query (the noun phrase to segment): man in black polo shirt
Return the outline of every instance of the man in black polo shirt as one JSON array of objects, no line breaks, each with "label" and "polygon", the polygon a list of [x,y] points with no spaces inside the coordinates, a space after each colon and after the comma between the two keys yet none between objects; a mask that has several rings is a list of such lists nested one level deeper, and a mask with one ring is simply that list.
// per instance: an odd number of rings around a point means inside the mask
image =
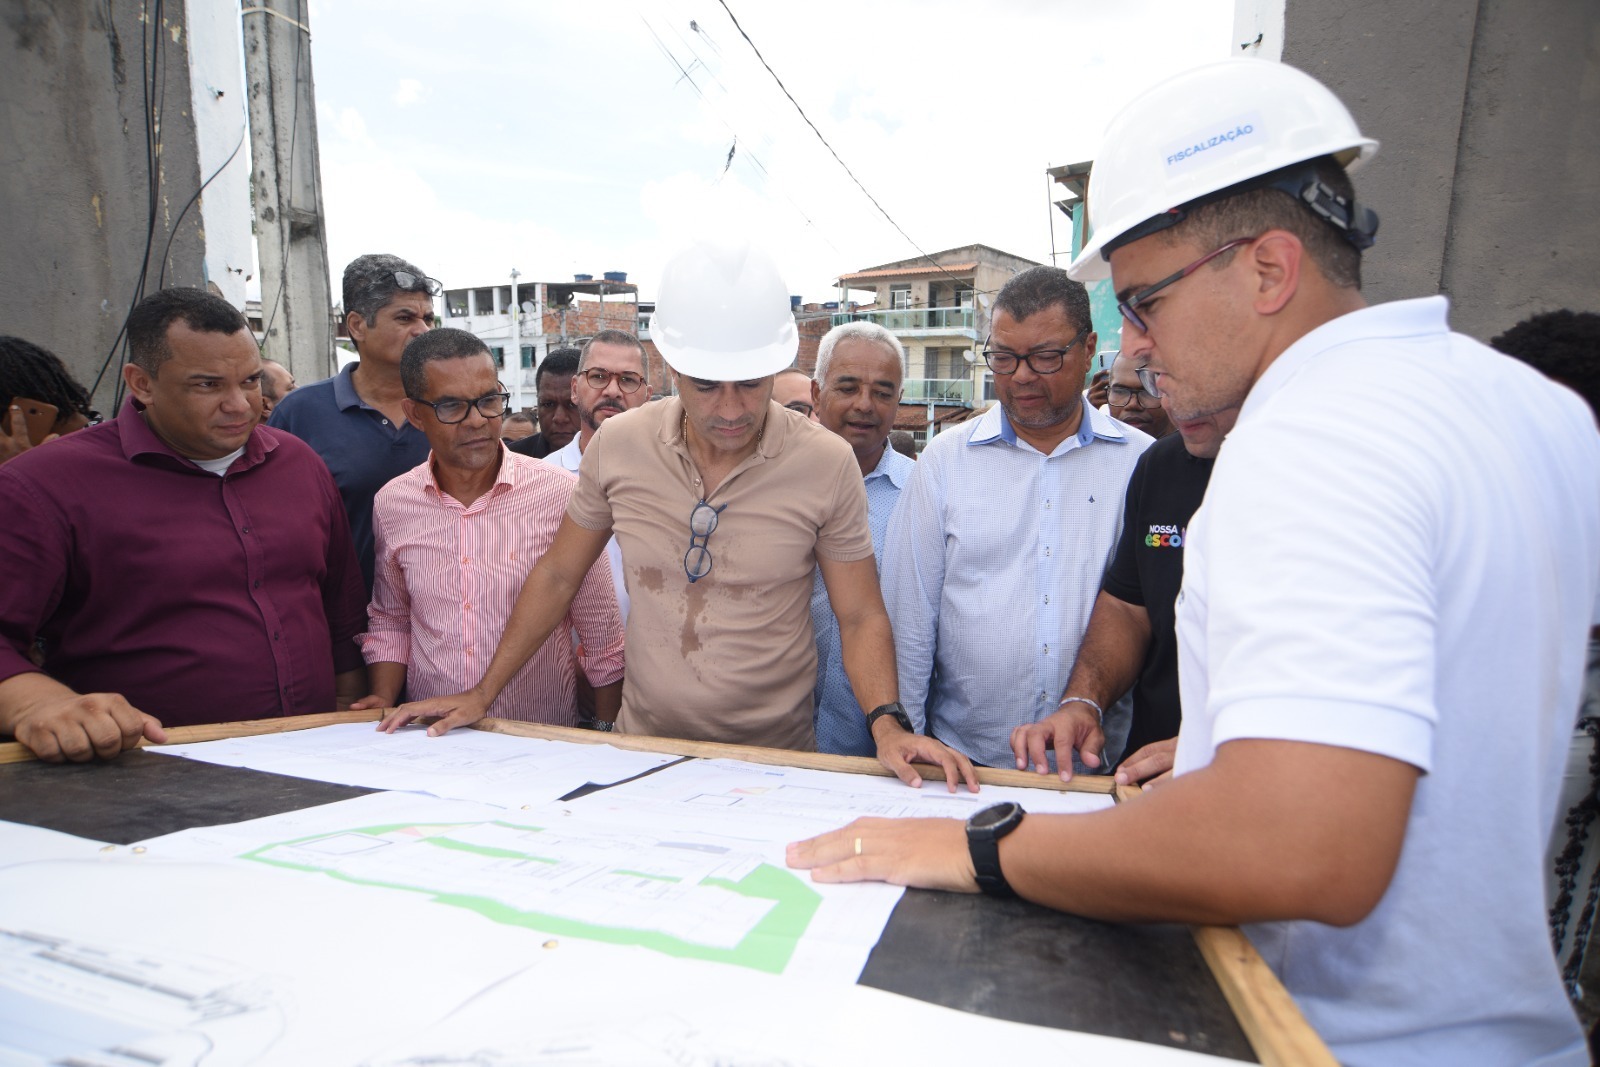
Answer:
[{"label": "man in black polo shirt", "polygon": [[1046,749],[1056,748],[1059,772],[1064,781],[1072,776],[1072,751],[1090,769],[1100,767],[1105,739],[1102,711],[1132,688],[1133,718],[1117,773],[1118,782],[1139,781],[1170,770],[1180,721],[1174,605],[1182,580],[1182,545],[1187,524],[1202,502],[1216,455],[1239,413],[1237,407],[1173,425],[1179,432],[1165,436],[1138,459],[1126,489],[1122,530],[1113,561],[1105,576],[1059,709],[1047,718],[1013,730],[1011,741],[1018,768],[1048,773]]},{"label": "man in black polo shirt", "polygon": [[433,301],[443,286],[406,260],[392,254],[365,254],[348,263],[343,275],[342,294],[346,326],[359,358],[331,378],[301,386],[281,398],[273,407],[268,425],[296,436],[311,446],[328,466],[345,506],[367,593],[371,593],[375,573],[372,513],[375,495],[387,482],[425,462],[430,452],[426,436],[407,421],[401,405],[405,395],[398,369],[405,344],[433,327],[435,320]]}]

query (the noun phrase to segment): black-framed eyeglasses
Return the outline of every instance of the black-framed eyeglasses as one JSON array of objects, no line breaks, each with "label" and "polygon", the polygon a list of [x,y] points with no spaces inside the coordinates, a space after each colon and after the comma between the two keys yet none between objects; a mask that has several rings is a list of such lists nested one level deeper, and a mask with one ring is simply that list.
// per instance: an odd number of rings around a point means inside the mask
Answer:
[{"label": "black-framed eyeglasses", "polygon": [[495,392],[470,400],[447,398],[435,403],[419,399],[414,402],[432,408],[438,422],[445,425],[459,424],[466,419],[470,410],[475,408],[482,417],[490,420],[502,417],[506,413],[510,398],[510,392]]},{"label": "black-framed eyeglasses", "polygon": [[794,400],[783,405],[786,409],[794,411],[808,418],[814,413],[814,406],[808,402],[799,400]]},{"label": "black-framed eyeglasses", "polygon": [[644,384],[645,380],[642,376],[631,372],[609,372],[596,367],[582,372],[582,376],[589,386],[597,390],[605,390],[612,380],[616,381],[620,390],[628,394],[635,392]]},{"label": "black-framed eyeglasses", "polygon": [[1159,400],[1163,395],[1157,387],[1157,375],[1150,367],[1138,367],[1136,372],[1145,393],[1152,398]]},{"label": "black-framed eyeglasses", "polygon": [[1049,375],[1059,372],[1068,353],[1086,337],[1090,330],[1090,325],[1085,325],[1063,348],[1041,350],[1023,354],[988,348],[986,343],[982,355],[990,370],[997,375],[1008,376],[1015,373],[1020,362],[1026,362],[1032,372],[1039,375]]},{"label": "black-framed eyeglasses", "polygon": [[1137,402],[1140,407],[1148,406],[1145,401],[1159,402],[1159,394],[1151,394],[1141,381],[1141,385],[1138,389],[1114,384],[1109,386],[1107,392],[1109,402],[1113,405],[1119,407],[1127,407]]},{"label": "black-framed eyeglasses", "polygon": [[690,546],[684,558],[684,566],[688,579],[692,583],[706,576],[712,568],[713,559],[707,546],[710,537],[717,527],[720,513],[728,506],[714,507],[702,499],[694,507],[689,518],[689,526],[691,533]]},{"label": "black-framed eyeglasses", "polygon": [[1229,251],[1255,241],[1257,237],[1235,239],[1210,252],[1171,275],[1118,303],[1118,310],[1125,319],[1140,331],[1148,334],[1149,328],[1137,312],[1137,308],[1165,288],[1188,276],[1213,259]]},{"label": "black-framed eyeglasses", "polygon": [[442,283],[436,279],[423,275],[419,275],[406,271],[394,271],[393,276],[396,283],[403,291],[424,291],[431,296],[438,296],[443,290]]}]

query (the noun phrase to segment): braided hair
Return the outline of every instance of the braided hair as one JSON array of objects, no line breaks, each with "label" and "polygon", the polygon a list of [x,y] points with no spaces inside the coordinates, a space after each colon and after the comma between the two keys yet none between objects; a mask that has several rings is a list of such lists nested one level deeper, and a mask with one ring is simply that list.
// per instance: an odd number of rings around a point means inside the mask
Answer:
[{"label": "braided hair", "polygon": [[62,416],[77,413],[91,419],[95,417],[87,390],[74,379],[56,356],[35,344],[14,336],[0,336],[0,408],[8,406],[14,397],[21,396],[51,404],[58,408]]}]

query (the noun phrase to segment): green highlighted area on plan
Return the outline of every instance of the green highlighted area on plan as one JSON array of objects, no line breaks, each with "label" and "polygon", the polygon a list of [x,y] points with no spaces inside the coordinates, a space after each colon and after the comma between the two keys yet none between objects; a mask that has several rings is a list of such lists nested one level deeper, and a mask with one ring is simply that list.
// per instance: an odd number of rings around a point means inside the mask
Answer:
[{"label": "green highlighted area on plan", "polygon": [[242,858],[296,870],[322,873],[354,883],[428,894],[441,903],[472,910],[493,921],[554,934],[645,947],[666,955],[735,964],[771,973],[782,973],[818,910],[822,898],[807,881],[749,851],[706,835],[620,829],[598,834],[592,824],[581,829],[495,821],[442,824],[411,823],[367,826],[269,844],[246,853]]}]

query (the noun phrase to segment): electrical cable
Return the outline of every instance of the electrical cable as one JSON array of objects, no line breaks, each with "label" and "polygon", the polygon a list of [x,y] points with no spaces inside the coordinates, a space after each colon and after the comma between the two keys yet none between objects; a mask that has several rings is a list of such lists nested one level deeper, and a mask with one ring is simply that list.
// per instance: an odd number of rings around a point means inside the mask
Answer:
[{"label": "electrical cable", "polygon": [[781,90],[808,126],[845,172],[872,204],[905,240],[918,252],[920,256],[953,281],[966,284],[964,280],[948,271],[920,247],[870,192],[840,156],[790,92],[733,13],[725,0],[718,0],[735,27]]},{"label": "electrical cable", "polygon": [[[134,307],[143,299],[158,212],[160,176],[159,159],[160,153],[159,122],[152,110],[155,82],[160,66],[160,33],[150,34],[151,24],[158,24],[162,16],[163,0],[156,0],[153,14],[147,1],[141,9],[141,85],[145,128],[147,180],[147,210],[146,241],[139,274],[123,320],[89,392],[92,397],[100,386],[117,355],[119,346],[124,346],[128,320]],[[124,387],[119,377],[114,393],[113,415],[120,407]],[[108,22],[111,16],[108,4]]]},{"label": "electrical cable", "polygon": [[[711,104],[699,84],[695,82],[690,72],[692,68],[685,68],[641,12],[641,19],[662,53],[680,72],[682,80],[687,80],[702,101]],[[817,234],[837,255],[844,255],[841,251],[780,184],[777,189],[805,222],[807,227]],[[748,159],[750,163],[759,173],[759,179],[763,185],[772,180],[771,173],[755,152],[746,147],[733,161],[738,162]],[[701,67],[729,96],[734,95],[708,65],[695,54],[693,48],[684,42]],[[718,113],[716,117],[734,136],[737,143],[740,132]],[[726,162],[721,173],[726,173],[729,166]]]},{"label": "electrical cable", "polygon": [[[147,172],[150,176],[145,249],[135,294],[130,302],[128,317],[147,293],[148,276],[161,199],[163,146],[161,133],[167,66],[162,60],[162,26],[164,22],[164,1],[156,0],[153,13],[146,21],[142,33],[142,59],[147,59],[147,76],[144,89],[147,155]],[[114,380],[113,410],[120,410],[127,384],[119,373]],[[129,346],[124,338],[121,363],[125,363],[129,354]]]},{"label": "electrical cable", "polygon": [[[294,85],[287,169],[290,179],[287,209],[293,209],[293,172],[298,129],[298,111],[301,93],[301,75],[304,46],[309,37],[309,30],[305,23],[304,0],[296,0],[295,19],[284,17],[284,21],[289,22],[305,31],[297,36],[293,80]],[[263,319],[262,350],[275,322],[276,315],[281,306],[287,285],[289,236],[286,217],[289,211],[279,211],[277,221],[282,262],[280,274],[280,283],[270,314]]]},{"label": "electrical cable", "polygon": [[231,163],[242,148],[248,133],[247,125],[241,132],[238,143],[228,157],[209,177],[204,180],[194,194],[184,206],[173,225],[161,259],[162,267],[157,286],[158,291],[164,287],[164,282],[167,260],[181,224],[188,211],[198,200],[207,188]]}]

